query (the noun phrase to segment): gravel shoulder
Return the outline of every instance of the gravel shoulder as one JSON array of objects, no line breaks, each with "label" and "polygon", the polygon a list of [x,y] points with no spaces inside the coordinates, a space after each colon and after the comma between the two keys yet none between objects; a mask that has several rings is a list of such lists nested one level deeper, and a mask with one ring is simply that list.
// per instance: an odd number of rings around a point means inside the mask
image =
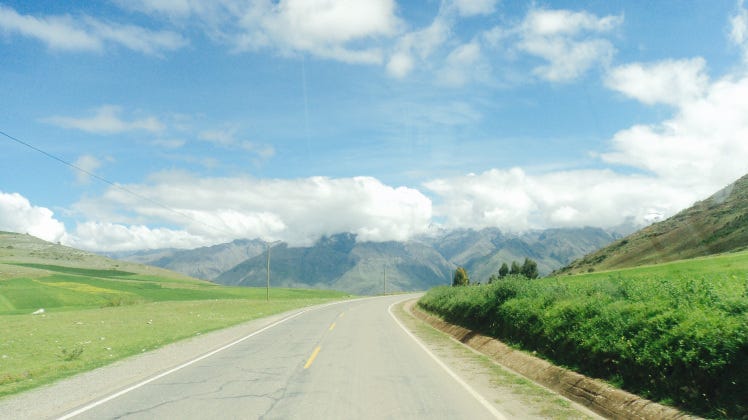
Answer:
[{"label": "gravel shoulder", "polygon": [[410,312],[410,308],[417,300],[410,300],[396,305],[394,313],[425,345],[467,383],[509,418],[524,419],[599,419],[603,418],[590,410],[506,368],[484,355],[461,343],[445,333],[418,319]]}]

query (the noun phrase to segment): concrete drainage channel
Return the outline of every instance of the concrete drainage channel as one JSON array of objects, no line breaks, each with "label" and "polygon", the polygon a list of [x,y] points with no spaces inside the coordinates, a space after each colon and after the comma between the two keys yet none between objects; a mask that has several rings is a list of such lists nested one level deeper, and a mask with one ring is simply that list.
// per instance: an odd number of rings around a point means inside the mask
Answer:
[{"label": "concrete drainage channel", "polygon": [[405,302],[405,310],[439,330],[485,355],[502,365],[582,405],[607,418],[616,419],[651,419],[664,420],[699,419],[671,407],[665,406],[613,387],[603,382],[554,365],[544,360],[511,348],[495,339],[447,322],[423,311],[415,305],[416,300]]}]

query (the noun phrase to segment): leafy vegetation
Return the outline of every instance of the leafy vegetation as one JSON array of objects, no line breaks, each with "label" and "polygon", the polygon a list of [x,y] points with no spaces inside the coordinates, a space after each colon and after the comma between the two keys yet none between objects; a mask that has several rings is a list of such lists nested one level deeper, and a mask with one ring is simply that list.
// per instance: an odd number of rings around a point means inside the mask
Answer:
[{"label": "leafy vegetation", "polygon": [[510,275],[504,280],[480,287],[432,289],[420,302],[421,306],[451,321],[486,333],[589,375],[604,379],[642,396],[674,404],[702,415],[734,418],[748,415],[748,301],[748,253],[744,252],[640,268],[527,281],[524,277]]},{"label": "leafy vegetation", "polygon": [[488,283],[503,279],[508,275],[521,275],[528,279],[534,279],[539,277],[538,267],[537,262],[532,259],[526,257],[521,267],[516,261],[513,261],[511,271],[505,262],[503,262],[497,273],[490,276],[488,280]]},{"label": "leafy vegetation", "polygon": [[470,284],[470,280],[468,275],[466,271],[463,267],[457,267],[454,273],[452,286],[466,286]]}]

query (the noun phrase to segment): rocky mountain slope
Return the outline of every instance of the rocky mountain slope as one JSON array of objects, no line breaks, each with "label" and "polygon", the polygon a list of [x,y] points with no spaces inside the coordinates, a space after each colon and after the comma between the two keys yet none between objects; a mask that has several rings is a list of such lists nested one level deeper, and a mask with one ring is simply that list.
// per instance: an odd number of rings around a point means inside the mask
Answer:
[{"label": "rocky mountain slope", "polygon": [[236,240],[232,242],[208,247],[203,247],[189,250],[171,249],[148,250],[132,252],[111,253],[107,255],[113,258],[156,266],[183,273],[192,277],[207,280],[213,280],[227,270],[248,259],[261,254],[265,251],[265,242],[258,240]]},{"label": "rocky mountain slope", "polygon": [[[527,257],[537,261],[542,276],[572,260],[612,242],[618,237],[599,228],[581,228],[553,229],[515,234],[504,234],[499,230],[490,228],[479,230],[453,230],[416,238],[407,242],[359,242],[353,234],[345,233],[323,238],[311,246],[293,247],[286,244],[274,245],[271,251],[271,281],[274,286],[336,289],[359,294],[381,293],[384,288],[384,271],[387,270],[388,291],[422,290],[439,284],[450,284],[455,267],[459,265],[466,268],[473,282],[484,282],[497,271],[502,262],[522,261]],[[167,249],[114,254],[115,257],[165,268],[228,285],[264,286],[266,282],[266,243],[260,240],[237,240],[230,243],[190,250]]]},{"label": "rocky mountain slope", "polygon": [[663,221],[651,225],[584,257],[574,261],[556,273],[562,274],[621,268],[659,263],[745,249],[748,248],[748,174],[708,198]]}]

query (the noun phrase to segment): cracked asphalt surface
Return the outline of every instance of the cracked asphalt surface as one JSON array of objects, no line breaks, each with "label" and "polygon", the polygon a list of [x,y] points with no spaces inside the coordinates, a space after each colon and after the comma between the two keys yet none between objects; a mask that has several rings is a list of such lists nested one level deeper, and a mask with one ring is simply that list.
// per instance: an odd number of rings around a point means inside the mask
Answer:
[{"label": "cracked asphalt surface", "polygon": [[[234,419],[300,419],[465,418],[476,419],[501,417],[484,406],[430,357],[396,322],[388,311],[389,305],[415,296],[401,295],[348,301],[297,312],[285,320],[280,316],[240,327],[230,338],[225,332],[183,344],[132,360],[81,375],[9,401],[0,401],[0,418],[4,418],[3,410],[13,418],[58,418],[74,414],[74,419],[154,419],[173,418],[186,419],[211,418]],[[242,341],[206,357],[205,340],[213,340],[213,351],[241,337]],[[167,374],[170,369],[202,354],[201,359]],[[131,371],[148,371],[143,365],[150,365],[150,374],[127,375]],[[182,357],[192,350],[190,359]],[[152,367],[159,362],[164,363],[157,369]]]},{"label": "cracked asphalt surface", "polygon": [[[129,392],[73,417],[77,419],[228,418],[288,419],[373,418],[493,418],[490,413],[424,354],[423,350],[396,324],[387,311],[390,304],[403,300],[403,296],[386,297],[346,302],[310,311],[276,326],[203,360]],[[321,351],[309,364],[312,354],[318,345]]]}]

